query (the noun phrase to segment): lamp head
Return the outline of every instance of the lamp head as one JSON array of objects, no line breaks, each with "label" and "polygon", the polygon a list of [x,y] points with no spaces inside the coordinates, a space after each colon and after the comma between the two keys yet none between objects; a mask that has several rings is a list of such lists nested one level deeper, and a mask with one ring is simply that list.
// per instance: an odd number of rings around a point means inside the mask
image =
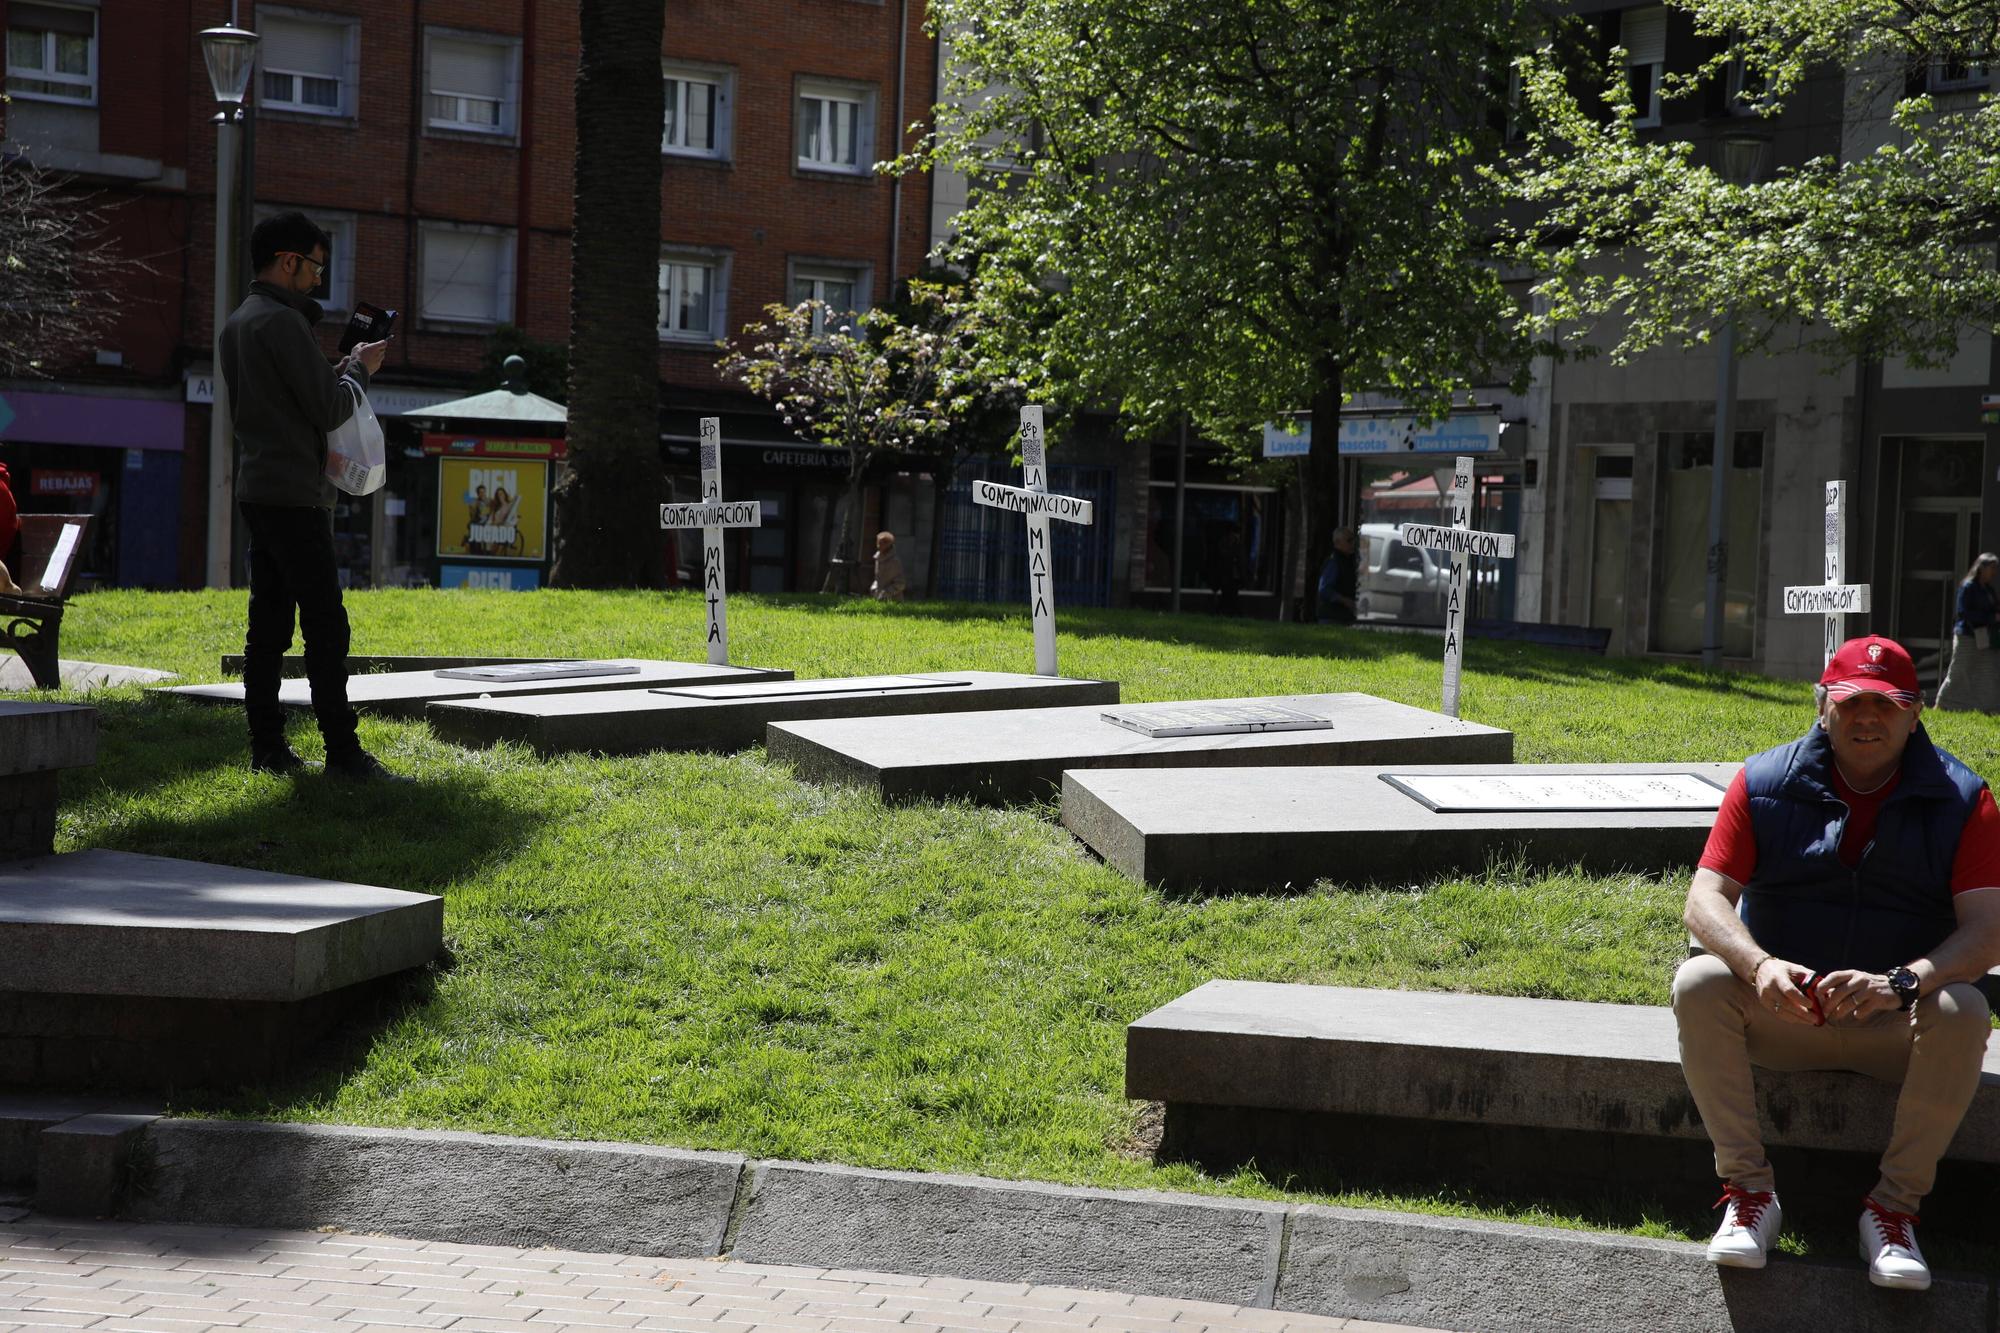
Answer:
[{"label": "lamp head", "polygon": [[1769,140],[1765,136],[1742,133],[1724,135],[1720,142],[1721,175],[1732,185],[1745,186],[1756,184],[1761,176]]},{"label": "lamp head", "polygon": [[201,31],[200,38],[214,99],[226,107],[242,106],[253,71],[259,35],[230,25]]}]

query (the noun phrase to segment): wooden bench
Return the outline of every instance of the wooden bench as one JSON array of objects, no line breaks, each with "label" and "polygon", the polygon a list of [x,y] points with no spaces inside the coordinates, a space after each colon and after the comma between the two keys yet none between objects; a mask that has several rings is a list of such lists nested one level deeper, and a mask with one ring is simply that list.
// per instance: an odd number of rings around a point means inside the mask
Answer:
[{"label": "wooden bench", "polygon": [[0,639],[19,655],[39,689],[60,688],[59,653],[60,628],[69,593],[81,565],[93,515],[24,514],[20,515],[23,568],[15,573],[15,582],[24,589],[24,595],[0,593]]},{"label": "wooden bench", "polygon": [[[1164,1153],[1222,1171],[1252,1159],[1265,1173],[1291,1171],[1290,1153],[1352,1150],[1342,1173],[1395,1157],[1448,1183],[1516,1184],[1613,1171],[1631,1188],[1681,1191],[1700,1186],[1709,1146],[1679,1065],[1675,1020],[1667,1007],[1219,980],[1208,983],[1132,1023],[1127,1030],[1126,1096],[1166,1104]],[[1775,1073],[1756,1073],[1760,1118],[1775,1159],[1782,1152],[1879,1155],[1889,1136],[1897,1087],[1846,1072]],[[2000,1041],[1989,1047],[1981,1088],[1946,1157],[1959,1162],[2000,1165]]]}]

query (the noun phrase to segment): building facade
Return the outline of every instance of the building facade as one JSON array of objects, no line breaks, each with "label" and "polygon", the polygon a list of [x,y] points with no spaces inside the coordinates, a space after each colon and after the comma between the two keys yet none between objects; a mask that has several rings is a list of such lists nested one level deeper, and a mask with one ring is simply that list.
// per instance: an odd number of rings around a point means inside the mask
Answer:
[{"label": "building facade", "polygon": [[[233,20],[261,37],[247,135],[252,218],[299,208],[333,238],[320,333],[329,350],[357,301],[401,312],[395,340],[370,396],[383,419],[469,393],[503,325],[543,345],[568,340],[577,6],[557,0],[50,0],[0,0],[8,44],[5,150],[66,172],[104,208],[123,252],[148,262],[115,330],[84,364],[50,367],[51,379],[0,383],[0,447],[29,508],[91,507],[102,516],[88,573],[98,582],[191,587],[202,582],[211,403],[217,134],[198,33]],[[902,128],[926,115],[935,84],[936,50],[913,0],[672,0],[660,60],[669,105],[661,143],[663,216],[657,272],[634,276],[658,287],[662,442],[670,469],[687,473],[696,416],[723,416],[728,473],[744,498],[767,498],[767,529],[745,538],[756,586],[801,586],[824,540],[845,465],[787,435],[768,409],[718,379],[715,342],[759,318],[765,304],[814,297],[861,309],[920,267],[931,221],[928,177],[887,178],[872,166],[905,144]],[[386,489],[338,514],[348,572],[356,584],[432,582],[452,483],[412,429]]]}]

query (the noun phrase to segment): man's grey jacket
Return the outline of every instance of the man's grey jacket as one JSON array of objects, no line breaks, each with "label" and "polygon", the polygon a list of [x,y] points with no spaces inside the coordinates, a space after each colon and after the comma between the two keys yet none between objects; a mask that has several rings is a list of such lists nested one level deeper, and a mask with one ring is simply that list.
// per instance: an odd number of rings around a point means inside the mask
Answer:
[{"label": "man's grey jacket", "polygon": [[[237,501],[278,506],[332,508],[336,491],[324,476],[328,433],[350,418],[354,405],[335,368],[328,363],[312,331],[323,315],[318,303],[259,280],[225,323],[220,340],[221,372],[227,391],[239,453],[235,490]],[[345,375],[364,392],[368,386],[367,370],[355,361]]]}]

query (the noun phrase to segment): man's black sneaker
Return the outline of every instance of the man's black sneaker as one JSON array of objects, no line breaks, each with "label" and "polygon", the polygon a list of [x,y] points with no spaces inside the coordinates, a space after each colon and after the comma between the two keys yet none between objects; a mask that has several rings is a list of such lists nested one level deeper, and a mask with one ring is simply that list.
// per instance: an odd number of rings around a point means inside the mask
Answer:
[{"label": "man's black sneaker", "polygon": [[329,755],[326,761],[326,770],[329,774],[352,781],[386,783],[406,783],[412,781],[407,777],[395,773],[384,766],[371,754],[364,750],[359,749],[339,756]]},{"label": "man's black sneaker", "polygon": [[250,764],[251,769],[256,772],[285,776],[301,773],[308,768],[306,762],[285,744],[274,748],[253,748]]}]

